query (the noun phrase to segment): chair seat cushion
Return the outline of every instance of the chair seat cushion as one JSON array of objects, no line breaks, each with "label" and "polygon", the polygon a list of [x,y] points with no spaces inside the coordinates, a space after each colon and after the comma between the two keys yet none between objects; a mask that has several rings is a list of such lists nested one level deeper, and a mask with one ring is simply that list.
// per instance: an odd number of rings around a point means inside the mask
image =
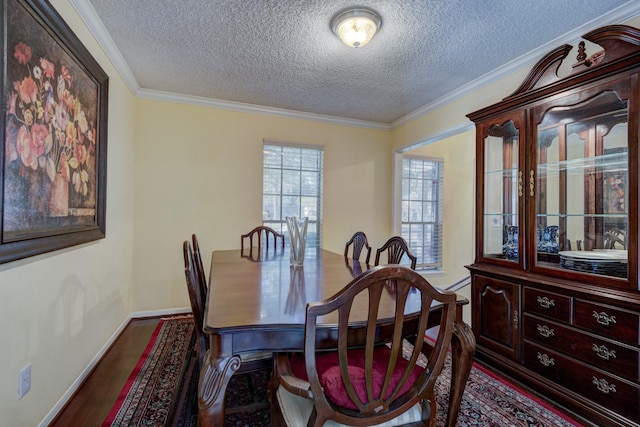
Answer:
[{"label": "chair seat cushion", "polygon": [[[338,353],[334,351],[316,355],[316,366],[320,383],[324,389],[327,397],[333,404],[356,411],[357,407],[348,395],[347,391],[344,385],[340,370]],[[365,360],[365,351],[362,349],[348,350],[348,374],[358,397],[362,403],[368,401],[367,395],[364,364]],[[386,376],[386,372],[391,355],[389,348],[385,346],[379,346],[374,350],[373,365],[373,388],[374,398],[379,396]],[[400,357],[397,361],[385,398],[389,398],[405,372],[409,363],[406,359]],[[302,379],[308,380],[303,354],[294,354],[290,359],[290,364],[293,374]],[[423,368],[416,366],[401,389],[399,395],[404,394],[415,382],[422,372]]]},{"label": "chair seat cushion", "polygon": [[[308,399],[291,393],[281,386],[276,390],[276,395],[283,419],[288,427],[295,427],[306,426],[314,405],[313,400]],[[419,402],[407,411],[395,418],[386,422],[373,425],[369,427],[391,427],[400,426],[412,423],[422,422],[422,408]],[[342,427],[346,425],[330,420],[325,423],[323,427]]]}]

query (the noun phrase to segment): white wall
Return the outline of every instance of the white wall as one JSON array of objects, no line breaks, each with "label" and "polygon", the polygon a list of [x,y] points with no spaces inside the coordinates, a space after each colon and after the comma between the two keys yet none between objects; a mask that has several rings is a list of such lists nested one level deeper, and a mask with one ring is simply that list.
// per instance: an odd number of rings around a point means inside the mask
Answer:
[{"label": "white wall", "polygon": [[[133,155],[134,99],[67,0],[53,0],[53,5],[93,55],[110,77],[108,142],[108,166],[106,239],[59,251],[6,264],[0,265],[0,347],[2,354],[0,369],[0,426],[36,426],[56,404],[132,311],[131,294],[133,267]],[[19,401],[17,397],[19,370],[32,363],[32,390]]]}]

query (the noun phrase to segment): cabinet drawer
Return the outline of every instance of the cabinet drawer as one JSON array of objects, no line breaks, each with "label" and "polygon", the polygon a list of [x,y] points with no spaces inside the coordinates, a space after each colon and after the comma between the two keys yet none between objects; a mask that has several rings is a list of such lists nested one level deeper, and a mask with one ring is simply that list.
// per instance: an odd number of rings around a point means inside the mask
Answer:
[{"label": "cabinet drawer", "polygon": [[524,338],[544,345],[552,350],[556,350],[606,371],[636,382],[640,381],[639,368],[640,353],[638,349],[614,342],[589,333],[578,331],[574,328],[568,327],[552,321],[534,316],[525,314],[524,321]]},{"label": "cabinet drawer", "polygon": [[566,296],[529,287],[525,287],[524,292],[524,308],[526,312],[534,313],[568,323],[570,322],[571,306],[571,297]]},{"label": "cabinet drawer", "polygon": [[640,386],[586,366],[577,361],[541,346],[525,341],[524,346],[524,361],[527,368],[601,405],[636,421],[640,420],[640,406],[637,401],[640,397]]},{"label": "cabinet drawer", "polygon": [[594,332],[600,335],[634,345],[638,345],[639,331],[640,323],[638,313],[627,311],[612,307],[578,299],[575,299],[575,311],[574,322],[575,326]]}]

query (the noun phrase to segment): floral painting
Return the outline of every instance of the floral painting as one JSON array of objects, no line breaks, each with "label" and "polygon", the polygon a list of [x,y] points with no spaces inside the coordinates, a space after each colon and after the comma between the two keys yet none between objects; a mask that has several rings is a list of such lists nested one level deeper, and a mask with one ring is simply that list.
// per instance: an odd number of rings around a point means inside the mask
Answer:
[{"label": "floral painting", "polygon": [[604,210],[606,214],[626,214],[625,174],[621,173],[615,173],[605,173],[604,183],[605,201],[605,208]]},{"label": "floral painting", "polygon": [[[2,223],[2,243],[0,247],[0,261],[2,261],[2,245],[32,239],[49,238],[42,248],[52,251],[50,236],[87,232],[94,237],[104,236],[104,192],[106,128],[106,75],[46,0],[6,0],[5,7],[7,22],[7,35],[5,45],[4,125]],[[63,247],[85,239],[76,235],[64,243],[57,243]],[[33,12],[37,10],[44,13],[44,19]]]}]

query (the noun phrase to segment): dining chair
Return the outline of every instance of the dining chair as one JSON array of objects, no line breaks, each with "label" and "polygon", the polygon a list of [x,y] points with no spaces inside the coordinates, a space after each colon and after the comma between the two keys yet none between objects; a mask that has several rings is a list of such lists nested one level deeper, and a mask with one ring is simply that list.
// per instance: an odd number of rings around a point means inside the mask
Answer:
[{"label": "dining chair", "polygon": [[348,256],[350,246],[352,246],[352,252],[351,259],[359,261],[361,253],[364,248],[367,250],[365,262],[368,266],[369,262],[371,253],[371,248],[369,244],[366,236],[364,232],[357,231],[345,245],[344,254],[345,258],[349,257]]},{"label": "dining chair", "polygon": [[[291,354],[279,353],[274,360],[273,383],[271,393],[271,414],[273,426],[323,426],[328,420],[330,425],[369,426],[424,425],[435,426],[436,417],[435,384],[445,361],[455,322],[456,293],[432,287],[421,275],[405,266],[387,265],[372,268],[353,280],[337,294],[326,300],[307,304],[305,323],[304,352]],[[440,324],[434,342],[424,340],[427,327],[434,321],[433,317],[439,318]],[[359,319],[362,328],[354,329],[349,318],[355,313],[369,313],[365,322]],[[317,326],[320,317],[336,323],[336,330],[328,331]],[[435,301],[442,306],[441,310],[429,310]],[[386,285],[391,282],[395,284],[392,293]],[[335,350],[326,352],[327,345],[333,346]],[[407,307],[409,301],[416,305]]]},{"label": "dining chair", "polygon": [[[202,367],[209,348],[209,340],[207,335],[203,330],[206,303],[208,296],[208,288],[205,283],[203,298],[201,283],[198,277],[196,255],[192,248],[191,242],[185,240],[183,244],[183,250],[185,269],[185,277],[195,326],[196,340],[195,350],[197,359],[198,373]],[[272,353],[268,352],[254,352],[240,354],[241,360],[240,368],[235,373],[240,374],[266,369],[270,369],[272,365]],[[240,412],[249,409],[255,409],[268,406],[263,402],[252,402],[251,404],[234,407],[231,411],[227,410],[227,413],[231,413]],[[253,389],[253,384],[249,380],[249,387]],[[191,238],[195,238],[195,233]],[[252,391],[251,395],[255,395]]]},{"label": "dining chair", "polygon": [[205,273],[198,241],[197,237],[194,232],[192,235],[192,244],[194,263],[195,274],[200,292],[202,301],[206,301],[206,298],[208,290],[208,285]]},{"label": "dining chair", "polygon": [[207,336],[203,333],[204,316],[206,300],[206,291],[203,298],[197,272],[194,253],[190,241],[185,240],[183,244],[183,252],[185,268],[185,275],[192,313],[194,320],[194,325],[196,336],[196,353],[199,368],[203,367],[204,358],[209,346]]},{"label": "dining chair", "polygon": [[275,230],[267,226],[258,226],[249,232],[241,235],[241,252],[244,253],[244,245],[245,239],[249,238],[249,247],[251,252],[253,249],[253,240],[255,236],[257,240],[258,251],[261,252],[262,248],[262,241],[264,235],[266,249],[268,250],[270,241],[271,238],[273,241],[273,249],[276,250],[278,246],[278,239],[281,239],[281,247],[284,248],[285,244],[284,240],[285,238],[284,234],[276,232]]},{"label": "dining chair", "polygon": [[406,254],[410,261],[411,269],[415,270],[417,261],[417,257],[413,254],[405,240],[405,239],[400,236],[393,236],[380,248],[377,251],[374,265],[377,266],[380,264],[380,255],[386,251],[387,251],[387,264],[400,264],[403,257]]}]

